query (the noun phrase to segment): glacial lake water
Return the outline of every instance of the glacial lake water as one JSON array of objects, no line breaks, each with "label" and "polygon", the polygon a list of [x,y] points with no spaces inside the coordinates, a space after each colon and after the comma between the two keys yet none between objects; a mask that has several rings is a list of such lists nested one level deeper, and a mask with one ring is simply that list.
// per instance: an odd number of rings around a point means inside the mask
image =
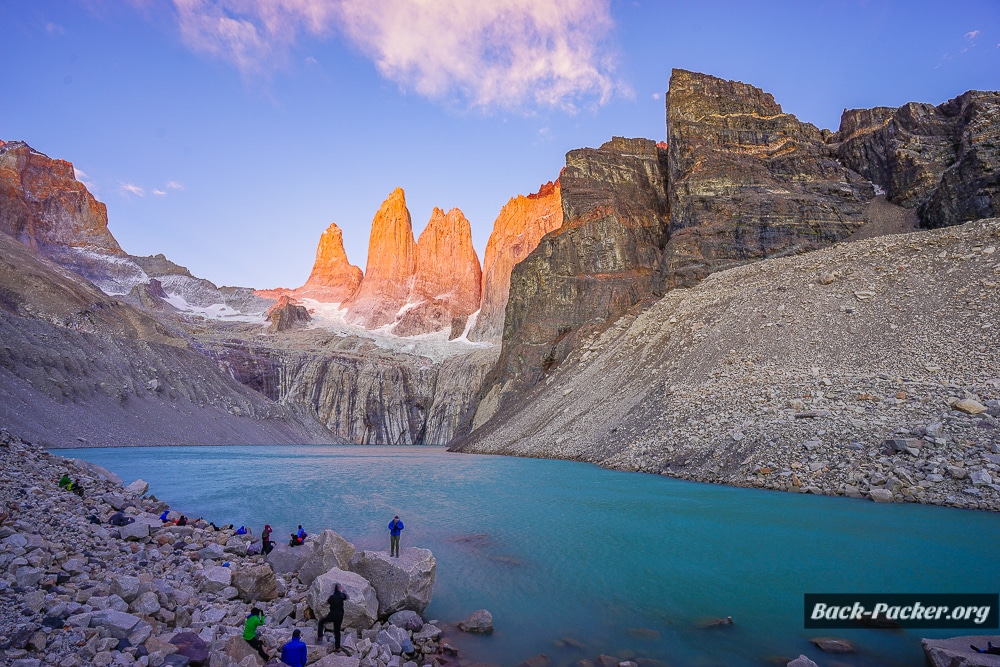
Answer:
[{"label": "glacial lake water", "polygon": [[[388,549],[387,522],[398,513],[406,524],[401,545],[431,548],[437,560],[437,585],[425,617],[454,623],[480,607],[492,611],[496,628],[494,635],[451,637],[464,656],[508,666],[544,652],[556,667],[605,654],[658,660],[670,666],[779,665],[803,653],[822,665],[924,665],[919,638],[998,632],[923,630],[804,630],[803,593],[997,593],[1000,589],[1000,515],[914,504],[893,504],[699,484],[644,474],[615,472],[584,463],[459,454],[429,447],[285,446],[280,447],[176,447],[58,450],[59,455],[82,458],[108,468],[128,482],[140,478],[150,483],[150,492],[188,516],[253,527],[256,535],[269,522],[279,540],[301,523],[311,533],[330,527],[363,549]],[[845,637],[858,646],[855,654],[823,654],[807,640],[820,636]],[[704,628],[706,619],[733,616],[733,626]]]}]

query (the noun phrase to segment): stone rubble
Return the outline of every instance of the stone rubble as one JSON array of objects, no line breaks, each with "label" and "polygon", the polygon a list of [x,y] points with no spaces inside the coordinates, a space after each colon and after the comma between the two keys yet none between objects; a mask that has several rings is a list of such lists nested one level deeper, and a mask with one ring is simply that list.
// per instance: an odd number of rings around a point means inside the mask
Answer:
[{"label": "stone rubble", "polygon": [[[442,626],[419,617],[433,593],[436,567],[432,553],[424,549],[404,548],[397,562],[378,565],[383,582],[369,582],[354,570],[359,560],[351,544],[330,530],[309,537],[303,547],[277,546],[269,557],[246,552],[250,536],[237,536],[231,526],[218,529],[202,518],[182,527],[158,519],[168,507],[153,496],[143,497],[149,486],[140,480],[127,486],[102,468],[58,456],[0,430],[0,664],[13,666],[178,667],[204,665],[214,667],[259,667],[264,663],[240,635],[251,606],[265,611],[264,642],[274,656],[297,628],[308,645],[310,665],[345,667],[433,667],[462,665],[453,648],[441,643]],[[324,643],[316,643],[316,618],[326,613],[326,599],[338,580],[349,593],[342,644],[344,654],[334,654],[330,625]],[[58,480],[66,472],[84,488],[83,496],[58,488]],[[108,524],[111,514],[121,509],[133,522],[119,528]],[[394,614],[378,614],[381,599],[390,600]],[[378,558],[374,552],[362,552],[368,561]],[[308,584],[296,574],[305,571]]]}]

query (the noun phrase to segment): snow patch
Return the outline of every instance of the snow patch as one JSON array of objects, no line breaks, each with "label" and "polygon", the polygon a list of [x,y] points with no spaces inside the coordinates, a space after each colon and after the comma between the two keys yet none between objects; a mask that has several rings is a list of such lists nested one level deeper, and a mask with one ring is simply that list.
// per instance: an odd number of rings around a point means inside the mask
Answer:
[{"label": "snow patch", "polygon": [[169,293],[165,301],[178,310],[184,313],[199,315],[208,319],[223,321],[229,321],[255,323],[262,323],[266,320],[262,314],[249,314],[238,311],[225,304],[219,303],[203,307],[190,304],[180,294]]},{"label": "snow patch", "polygon": [[[389,332],[396,322],[371,330],[346,322],[347,309],[336,303],[325,303],[309,298],[304,298],[299,301],[310,312],[312,319],[309,328],[331,331],[343,336],[351,336],[369,339],[377,346],[384,350],[426,357],[436,364],[449,357],[470,352],[476,349],[487,349],[493,347],[493,343],[469,341],[467,337],[475,320],[475,314],[470,317],[462,336],[453,340],[448,339],[449,331],[442,331],[401,338]],[[400,309],[401,313],[419,304],[407,304]]]},{"label": "snow patch", "polygon": [[886,194],[886,192],[882,187],[877,184],[873,182],[871,183],[874,189],[876,196],[882,196]]}]

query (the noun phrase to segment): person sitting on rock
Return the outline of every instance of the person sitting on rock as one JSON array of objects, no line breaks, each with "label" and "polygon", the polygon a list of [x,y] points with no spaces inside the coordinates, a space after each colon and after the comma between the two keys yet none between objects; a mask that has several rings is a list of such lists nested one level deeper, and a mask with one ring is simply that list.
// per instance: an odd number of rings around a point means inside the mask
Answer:
[{"label": "person sitting on rock", "polygon": [[64,473],[59,482],[59,487],[64,489],[68,487],[72,482],[72,481],[68,473]]},{"label": "person sitting on rock", "polygon": [[134,519],[125,515],[123,511],[116,511],[110,518],[109,523],[114,526],[124,526],[134,522]]},{"label": "person sitting on rock", "polygon": [[265,663],[269,661],[270,657],[264,648],[263,641],[258,637],[259,627],[264,624],[265,620],[263,613],[259,608],[254,607],[246,620],[242,638],[252,647],[256,650]]},{"label": "person sitting on rock", "polygon": [[188,520],[186,516],[185,515],[181,515],[177,521],[176,524],[178,526],[185,526],[188,524]]},{"label": "person sitting on rock", "polygon": [[161,514],[159,518],[162,523],[166,523],[169,522],[169,517],[168,519],[170,509],[166,510]]},{"label": "person sitting on rock", "polygon": [[283,646],[280,658],[283,664],[293,667],[305,667],[307,660],[307,646],[301,639],[301,630],[295,629],[292,635],[292,639]]},{"label": "person sitting on rock", "polygon": [[303,529],[302,525],[299,525],[296,534],[299,539],[301,545],[304,541],[308,535]]},{"label": "person sitting on rock", "polygon": [[289,546],[294,547],[299,546],[303,544],[303,540],[295,532],[290,534]]},{"label": "person sitting on rock", "polygon": [[84,490],[82,485],[78,479],[71,482],[66,488],[82,498],[84,495]]}]

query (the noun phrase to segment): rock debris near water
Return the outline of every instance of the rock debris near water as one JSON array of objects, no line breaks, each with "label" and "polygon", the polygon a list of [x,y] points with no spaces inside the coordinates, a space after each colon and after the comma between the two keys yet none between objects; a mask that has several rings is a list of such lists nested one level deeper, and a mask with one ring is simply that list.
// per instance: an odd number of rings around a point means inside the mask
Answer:
[{"label": "rock debris near water", "polygon": [[880,502],[916,502],[1000,511],[1000,231],[1000,218],[943,229],[856,241],[799,256],[774,259],[713,274],[692,289],[676,289],[587,340],[553,372],[508,409],[454,446],[462,451],[583,460],[622,470],[650,472],[691,480],[787,491],[868,498]]},{"label": "rock debris near water", "polygon": [[[187,526],[160,523],[159,516],[168,506],[152,497],[141,496],[149,486],[140,480],[127,486],[103,468],[57,456],[0,431],[0,663],[20,667],[51,665],[61,667],[156,667],[167,666],[256,667],[264,664],[240,635],[251,606],[265,611],[264,641],[274,655],[298,628],[308,648],[311,663],[323,667],[416,667],[464,664],[441,638],[448,628],[423,621],[420,614],[430,601],[437,572],[433,555],[425,549],[403,548],[399,558],[372,566],[376,552],[356,554],[353,546],[330,529],[309,537],[302,547],[277,546],[268,557],[253,554],[261,545],[252,536],[236,535],[232,528],[215,529],[205,520],[194,520]],[[341,656],[333,653],[332,625],[327,625],[327,641],[316,643],[316,618],[327,613],[326,600],[338,581],[348,591]],[[57,482],[65,472],[80,482],[83,497],[59,488]],[[133,522],[119,527],[109,525],[109,517],[120,510]],[[361,561],[380,575],[370,582],[355,571]],[[387,605],[396,613],[380,614],[379,607]]]}]

